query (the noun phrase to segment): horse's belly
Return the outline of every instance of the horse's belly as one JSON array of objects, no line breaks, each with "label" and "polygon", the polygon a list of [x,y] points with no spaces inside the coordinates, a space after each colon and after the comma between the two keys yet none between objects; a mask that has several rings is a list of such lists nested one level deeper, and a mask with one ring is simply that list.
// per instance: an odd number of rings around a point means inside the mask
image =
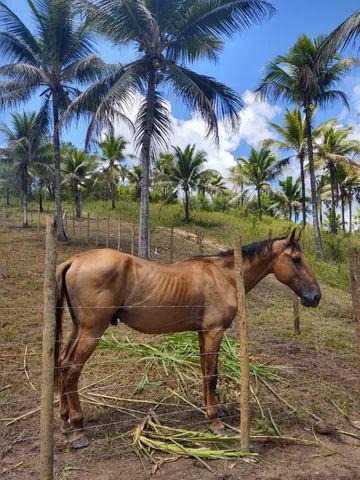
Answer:
[{"label": "horse's belly", "polygon": [[152,334],[172,333],[184,331],[191,331],[200,329],[202,321],[202,313],[198,308],[184,307],[166,307],[166,312],[161,310],[163,307],[145,307],[142,309],[130,309],[120,313],[119,318],[121,322],[134,329],[143,333]]}]

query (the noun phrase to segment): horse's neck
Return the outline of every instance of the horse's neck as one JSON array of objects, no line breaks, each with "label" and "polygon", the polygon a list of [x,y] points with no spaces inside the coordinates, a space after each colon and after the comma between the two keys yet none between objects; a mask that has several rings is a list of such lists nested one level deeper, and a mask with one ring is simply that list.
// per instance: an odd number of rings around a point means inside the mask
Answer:
[{"label": "horse's neck", "polygon": [[243,262],[244,280],[245,290],[247,294],[252,288],[253,288],[266,276],[270,273],[272,273],[272,263],[276,256],[275,254],[265,257],[261,257],[257,255],[251,259],[244,258]]},{"label": "horse's neck", "polygon": [[[246,294],[247,293],[268,274],[272,273],[272,266],[273,262],[279,253],[278,248],[274,248],[266,252],[261,252],[261,254],[257,254],[250,258],[244,257],[243,260],[244,282]],[[228,271],[230,282],[235,286],[234,256],[231,256],[222,260],[224,271]]]}]

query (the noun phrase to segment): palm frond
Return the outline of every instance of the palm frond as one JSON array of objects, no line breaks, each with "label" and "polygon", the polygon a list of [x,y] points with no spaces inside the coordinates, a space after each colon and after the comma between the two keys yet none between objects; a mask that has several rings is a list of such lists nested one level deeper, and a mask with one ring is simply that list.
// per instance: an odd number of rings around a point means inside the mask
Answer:
[{"label": "palm frond", "polygon": [[[155,96],[152,107],[152,116],[153,120],[152,129],[150,150],[152,158],[155,158],[157,153],[163,148],[166,148],[167,144],[167,139],[172,130],[172,127],[166,102],[161,97],[160,93],[155,90]],[[148,127],[148,102],[145,97],[140,106],[135,123],[135,145],[137,149],[140,149],[143,144],[143,139]]]},{"label": "palm frond", "polygon": [[234,128],[239,118],[239,111],[243,106],[241,98],[230,88],[210,77],[198,74],[184,67],[172,64],[168,64],[165,82],[169,89],[182,98],[190,109],[199,113],[207,126],[207,135],[212,137],[218,142],[218,117],[226,119],[231,122]]}]

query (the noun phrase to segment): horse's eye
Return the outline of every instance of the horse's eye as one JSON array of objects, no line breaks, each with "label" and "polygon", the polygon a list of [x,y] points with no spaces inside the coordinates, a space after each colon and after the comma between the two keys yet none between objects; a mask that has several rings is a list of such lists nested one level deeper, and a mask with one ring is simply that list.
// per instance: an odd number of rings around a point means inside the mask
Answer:
[{"label": "horse's eye", "polygon": [[292,257],[292,261],[295,265],[299,265],[301,262],[301,258],[297,256],[296,257]]}]

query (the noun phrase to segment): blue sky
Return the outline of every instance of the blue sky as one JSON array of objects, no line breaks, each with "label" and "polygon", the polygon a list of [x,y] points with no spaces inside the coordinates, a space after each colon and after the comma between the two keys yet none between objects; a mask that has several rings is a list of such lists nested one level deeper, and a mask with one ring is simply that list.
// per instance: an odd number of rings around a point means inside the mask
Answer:
[{"label": "blue sky", "polygon": [[[202,140],[203,129],[198,120],[179,103],[171,98],[171,111],[175,127],[172,143],[176,142],[182,146],[186,143],[196,142],[209,153],[211,167],[217,167],[224,173],[233,160],[234,156],[246,154],[250,144],[255,144],[269,133],[267,121],[280,121],[285,105],[281,104],[255,103],[250,91],[256,87],[265,65],[277,55],[286,52],[301,34],[305,33],[312,37],[329,32],[355,10],[359,7],[358,0],[331,1],[327,0],[273,0],[277,13],[268,21],[243,32],[227,43],[219,61],[216,65],[206,62],[198,63],[193,68],[202,73],[208,74],[229,85],[243,95],[247,109],[243,114],[243,120],[238,132],[230,133],[224,127],[219,151]],[[342,87],[349,95],[352,108],[349,113],[339,104],[318,114],[319,121],[335,116],[340,116],[342,123],[353,123],[360,140],[360,71],[356,68],[345,80]],[[132,51],[122,51],[107,44],[102,40],[98,51],[108,62],[125,61],[132,57]],[[27,25],[31,26],[32,21],[26,0],[5,0],[6,4],[13,9]],[[81,147],[84,138],[85,126],[82,121],[79,125],[72,124],[62,137]],[[38,98],[34,98],[24,109],[29,110],[36,109],[39,103]],[[118,133],[130,136],[120,124],[117,128]],[[9,114],[1,114],[1,121],[9,120]]]}]

